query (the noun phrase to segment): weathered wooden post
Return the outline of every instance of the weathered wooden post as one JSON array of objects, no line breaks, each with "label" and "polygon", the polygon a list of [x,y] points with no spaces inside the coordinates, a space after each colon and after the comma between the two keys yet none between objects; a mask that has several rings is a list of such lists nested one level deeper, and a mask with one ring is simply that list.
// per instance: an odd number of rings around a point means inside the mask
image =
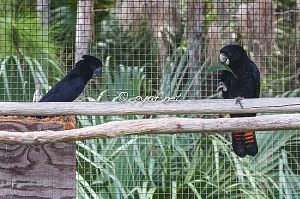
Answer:
[{"label": "weathered wooden post", "polygon": [[[75,142],[69,143],[55,143],[39,145],[14,145],[0,144],[0,199],[39,198],[53,198],[58,199],[62,198],[67,199],[75,198],[75,177],[76,172],[75,153]],[[75,117],[64,116],[51,118],[40,119],[12,116],[7,117],[0,117],[0,130],[11,131],[21,131],[25,133],[28,131],[51,130],[55,131],[60,130],[74,129],[76,124]]]}]

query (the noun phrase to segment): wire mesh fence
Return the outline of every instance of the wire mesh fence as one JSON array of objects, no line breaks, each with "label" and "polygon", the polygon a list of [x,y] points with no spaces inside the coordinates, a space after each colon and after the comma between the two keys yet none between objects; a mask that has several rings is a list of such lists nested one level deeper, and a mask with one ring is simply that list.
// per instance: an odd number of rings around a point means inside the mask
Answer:
[{"label": "wire mesh fence", "polygon": [[[224,45],[232,43],[241,44],[261,71],[261,97],[298,97],[300,92],[299,88],[300,2],[279,0],[236,1],[232,0],[216,1],[182,0],[77,0],[58,1],[54,0],[0,0],[0,101],[31,101],[40,86],[43,94],[67,73],[84,54],[91,54],[101,59],[104,65],[102,77],[91,80],[78,100],[83,101],[116,101],[132,99],[139,100],[147,96],[157,96],[161,99],[177,96],[179,100],[194,99],[220,98],[220,94],[216,90],[220,79],[218,71],[209,72],[210,65],[218,61],[219,51]],[[238,158],[232,151],[229,133],[207,134],[192,134],[131,136],[111,139],[96,139],[77,142],[77,169],[76,180],[77,198],[263,198],[300,198],[299,155],[299,131],[257,132],[259,152],[255,157]],[[158,115],[148,116],[139,115],[127,116],[82,116],[77,116],[79,128],[112,121],[169,117],[175,117]],[[185,115],[180,117],[218,117],[215,115]]]}]

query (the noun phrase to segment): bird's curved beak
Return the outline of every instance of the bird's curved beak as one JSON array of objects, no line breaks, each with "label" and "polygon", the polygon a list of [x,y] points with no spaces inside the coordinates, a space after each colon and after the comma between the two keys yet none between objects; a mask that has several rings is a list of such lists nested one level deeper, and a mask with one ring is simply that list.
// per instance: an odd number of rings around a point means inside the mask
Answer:
[{"label": "bird's curved beak", "polygon": [[224,53],[221,53],[219,56],[219,60],[227,65],[229,65],[230,64],[229,59]]},{"label": "bird's curved beak", "polygon": [[95,69],[93,74],[93,78],[95,78],[99,77],[102,73],[102,67],[98,67],[100,68]]}]

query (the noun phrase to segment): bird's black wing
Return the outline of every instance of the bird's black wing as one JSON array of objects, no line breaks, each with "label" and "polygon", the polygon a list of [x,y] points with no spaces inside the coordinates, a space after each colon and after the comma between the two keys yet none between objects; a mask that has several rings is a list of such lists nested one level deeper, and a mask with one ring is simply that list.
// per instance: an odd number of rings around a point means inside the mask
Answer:
[{"label": "bird's black wing", "polygon": [[59,82],[45,95],[42,98],[39,102],[69,102],[73,101],[79,96],[86,84],[86,82],[79,77],[73,77],[69,78],[65,78]]},{"label": "bird's black wing", "polygon": [[251,64],[252,76],[254,84],[254,88],[256,92],[255,94],[257,95],[254,97],[258,98],[260,94],[260,73],[255,63],[252,62]]},{"label": "bird's black wing", "polygon": [[227,89],[227,91],[226,92],[222,91],[223,98],[226,99],[230,99],[234,98],[234,94],[235,90],[233,88],[233,84],[235,83],[235,79],[234,75],[230,72],[226,70],[223,70],[221,76],[221,83],[222,81],[225,85]]}]

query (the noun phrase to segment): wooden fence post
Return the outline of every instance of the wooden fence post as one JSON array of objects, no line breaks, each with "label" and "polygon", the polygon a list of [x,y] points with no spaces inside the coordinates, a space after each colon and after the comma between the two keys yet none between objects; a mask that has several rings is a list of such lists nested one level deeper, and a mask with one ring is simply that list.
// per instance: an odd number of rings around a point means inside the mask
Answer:
[{"label": "wooden fence post", "polygon": [[[39,198],[71,199],[75,198],[76,167],[75,156],[75,145],[74,141],[69,143],[57,143],[38,145],[14,145],[0,144],[0,199]],[[9,117],[0,117],[0,130],[12,131],[21,131],[26,133],[26,131],[47,130],[61,130],[74,129],[76,124],[75,117],[64,116],[52,118],[36,119],[23,117],[11,116]]]}]

